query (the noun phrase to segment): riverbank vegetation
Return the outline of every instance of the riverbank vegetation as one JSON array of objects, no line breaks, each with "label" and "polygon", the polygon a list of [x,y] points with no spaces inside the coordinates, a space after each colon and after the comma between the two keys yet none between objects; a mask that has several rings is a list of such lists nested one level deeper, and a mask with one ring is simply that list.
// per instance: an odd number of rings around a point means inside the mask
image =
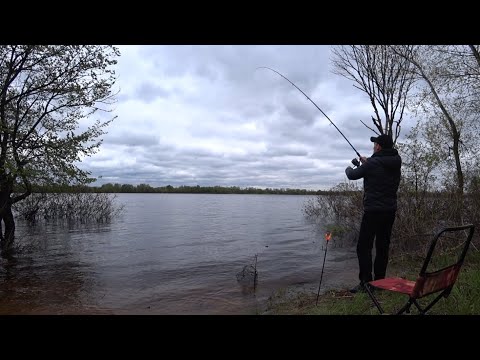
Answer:
[{"label": "riverbank vegetation", "polygon": [[[312,292],[299,292],[286,297],[286,289],[281,289],[270,298],[267,306],[266,313],[272,315],[379,315],[378,310],[373,303],[368,294],[364,293],[351,294],[345,289],[330,290],[320,296],[316,304],[316,294]],[[433,315],[480,315],[480,274],[478,270],[480,266],[480,252],[473,251],[468,253],[457,281],[449,297],[441,299],[427,314]],[[388,273],[392,276],[404,276],[409,279],[415,280],[424,259],[418,256],[405,256],[392,258]],[[395,313],[406,303],[408,296],[386,291],[377,292],[376,296],[387,314]],[[420,300],[421,305],[429,302],[431,296]],[[410,314],[417,314],[416,310],[413,306]]]},{"label": "riverbank vegetation", "polygon": [[106,223],[117,217],[124,210],[124,205],[117,202],[115,195],[100,193],[68,192],[70,193],[34,193],[29,197],[23,201],[14,205],[13,209],[15,214],[33,224],[39,221],[75,221],[81,224],[93,222],[96,223]]}]

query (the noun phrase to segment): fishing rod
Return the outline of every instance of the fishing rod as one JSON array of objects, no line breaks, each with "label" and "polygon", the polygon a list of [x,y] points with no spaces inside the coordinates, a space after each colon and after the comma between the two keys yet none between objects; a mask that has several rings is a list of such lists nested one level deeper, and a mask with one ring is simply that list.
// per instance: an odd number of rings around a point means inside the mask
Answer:
[{"label": "fishing rod", "polygon": [[350,142],[340,130],[333,122],[320,108],[317,104],[313,101],[296,85],[286,77],[279,72],[275,70],[268,67],[259,67],[256,69],[267,69],[272,71],[276,73],[285,79],[304,95],[309,101],[313,103],[316,107],[330,122],[338,131],[353,149],[359,158],[362,156],[359,153],[353,146]]}]

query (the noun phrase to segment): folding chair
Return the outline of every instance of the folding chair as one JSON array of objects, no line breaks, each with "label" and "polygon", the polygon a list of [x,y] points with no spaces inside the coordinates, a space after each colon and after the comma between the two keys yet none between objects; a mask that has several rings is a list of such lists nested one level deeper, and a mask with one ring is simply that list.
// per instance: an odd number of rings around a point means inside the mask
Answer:
[{"label": "folding chair", "polygon": [[[375,288],[381,289],[393,292],[404,294],[409,296],[407,303],[397,312],[397,316],[405,312],[409,313],[412,305],[415,305],[420,314],[424,315],[429,310],[443,297],[448,297],[456,281],[474,233],[474,225],[470,224],[461,226],[445,228],[436,234],[430,245],[428,252],[416,281],[412,281],[401,278],[387,278],[368,282],[365,288],[366,291],[382,315],[384,311],[374,293]],[[456,262],[439,270],[429,272],[427,269],[431,261],[434,250],[438,240],[442,234],[463,231],[469,229],[468,235]],[[428,305],[422,308],[416,300],[438,292],[441,292]]]}]

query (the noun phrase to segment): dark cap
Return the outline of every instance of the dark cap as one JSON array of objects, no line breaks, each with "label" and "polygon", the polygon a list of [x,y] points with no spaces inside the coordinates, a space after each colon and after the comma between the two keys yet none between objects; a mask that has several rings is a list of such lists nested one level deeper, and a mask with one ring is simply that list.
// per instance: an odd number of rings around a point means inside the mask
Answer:
[{"label": "dark cap", "polygon": [[371,142],[374,142],[378,144],[384,149],[390,149],[393,147],[393,143],[392,139],[389,135],[383,134],[376,137],[372,137],[370,138]]}]

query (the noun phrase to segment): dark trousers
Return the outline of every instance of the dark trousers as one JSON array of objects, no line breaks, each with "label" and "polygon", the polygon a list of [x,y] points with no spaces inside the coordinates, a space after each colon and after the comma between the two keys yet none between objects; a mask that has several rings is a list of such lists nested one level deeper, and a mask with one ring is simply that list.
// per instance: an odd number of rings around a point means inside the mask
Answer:
[{"label": "dark trousers", "polygon": [[387,212],[364,212],[361,224],[359,237],[357,245],[357,255],[359,263],[359,278],[361,282],[367,282],[372,280],[372,251],[375,238],[376,254],[374,264],[374,279],[376,280],[385,278],[388,261],[388,257],[391,233],[395,217],[395,211]]}]

